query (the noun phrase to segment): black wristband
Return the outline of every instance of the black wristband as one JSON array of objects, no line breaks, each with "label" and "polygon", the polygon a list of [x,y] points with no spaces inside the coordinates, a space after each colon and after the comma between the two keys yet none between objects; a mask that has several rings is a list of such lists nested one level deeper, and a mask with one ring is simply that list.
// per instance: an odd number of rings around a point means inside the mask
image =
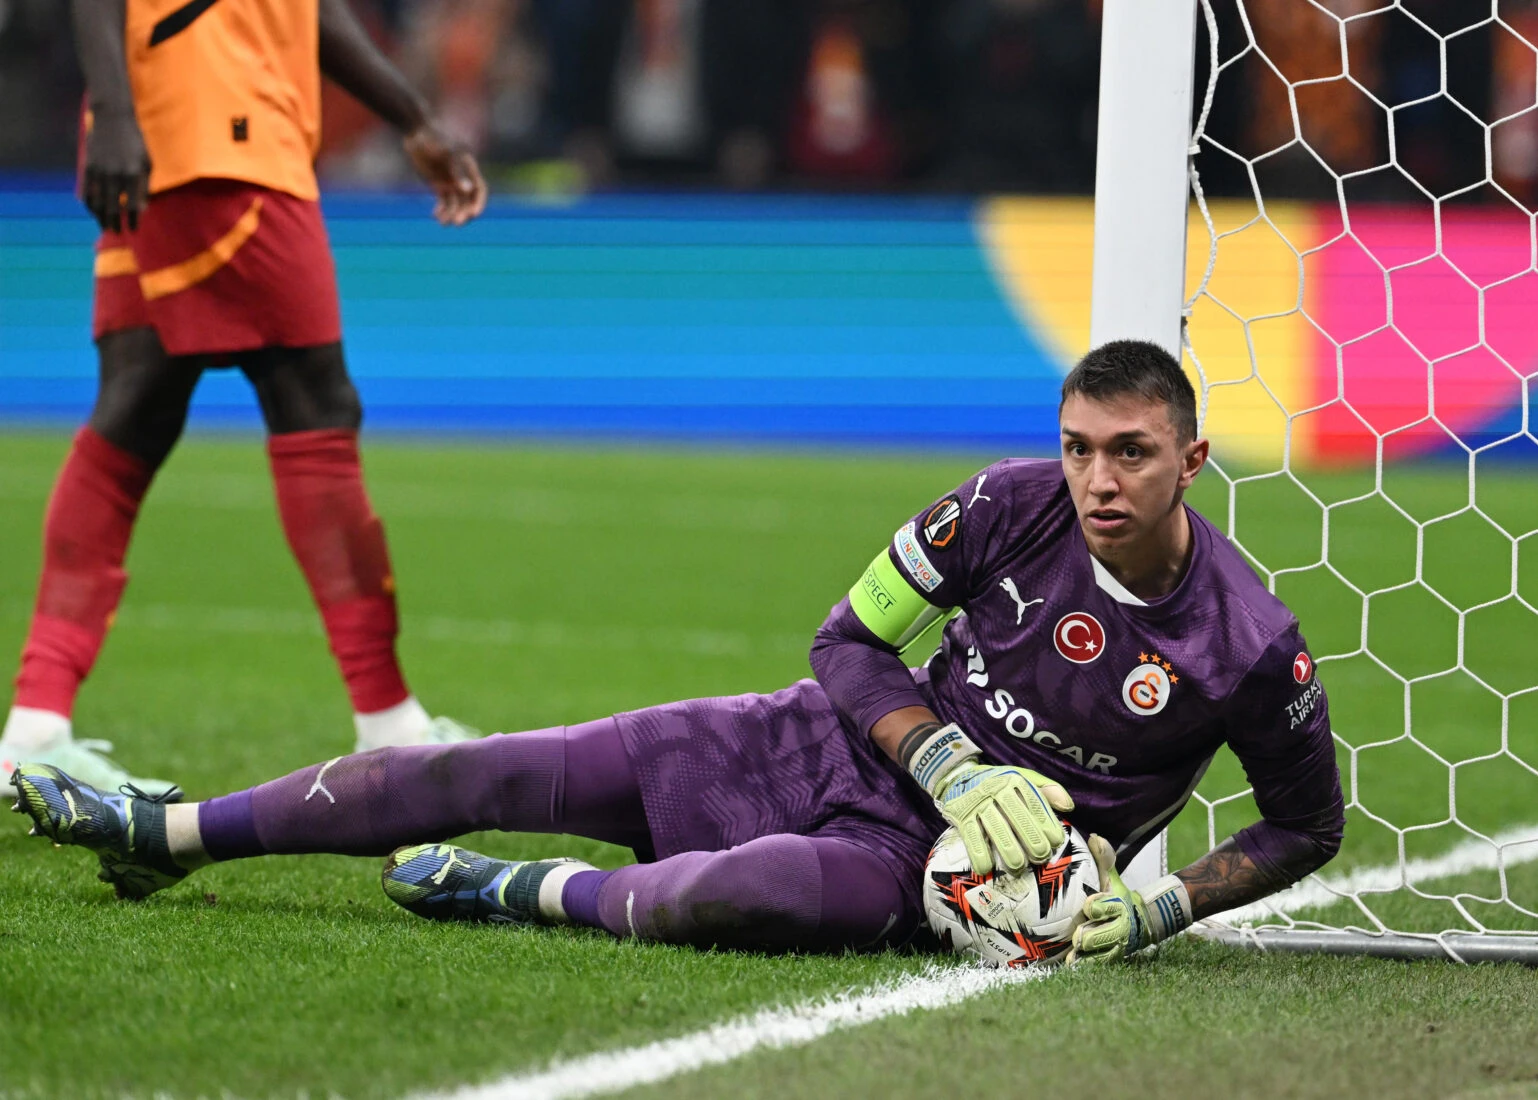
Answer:
[{"label": "black wristband", "polygon": [[942,727],[942,723],[935,721],[928,721],[919,724],[911,729],[901,740],[898,747],[898,760],[906,770],[912,765],[912,759],[922,745],[934,732]]}]

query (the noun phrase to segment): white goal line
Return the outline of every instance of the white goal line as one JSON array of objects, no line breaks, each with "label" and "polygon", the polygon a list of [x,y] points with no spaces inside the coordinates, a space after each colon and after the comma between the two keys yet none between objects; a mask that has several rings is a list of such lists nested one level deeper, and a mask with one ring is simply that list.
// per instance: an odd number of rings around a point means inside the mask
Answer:
[{"label": "white goal line", "polygon": [[432,1095],[419,1100],[558,1100],[597,1095],[654,1083],[714,1065],[727,1063],[762,1049],[781,1049],[809,1044],[833,1032],[916,1011],[943,1008],[1004,986],[1039,980],[1053,972],[1043,969],[990,969],[979,966],[933,966],[923,972],[883,986],[783,1007],[765,1009],[682,1036],[626,1049],[598,1053],[554,1063],[545,1070],[510,1076],[490,1083]]},{"label": "white goal line", "polygon": [[[931,967],[924,972],[873,988],[758,1011],[675,1038],[558,1061],[541,1070],[515,1074],[486,1084],[419,1096],[416,1100],[564,1100],[605,1094],[656,1083],[712,1066],[728,1063],[760,1050],[785,1049],[809,1044],[832,1033],[915,1012],[945,1008],[1005,986],[1045,979],[1056,971],[1044,969],[1006,970],[969,966]],[[1488,843],[1472,839],[1437,857],[1358,869],[1322,882],[1311,878],[1264,902],[1223,915],[1224,923],[1235,923],[1337,903],[1347,891],[1387,891],[1399,886],[1499,867],[1497,850]],[[1492,837],[1506,868],[1538,860],[1538,824],[1509,830]]]}]

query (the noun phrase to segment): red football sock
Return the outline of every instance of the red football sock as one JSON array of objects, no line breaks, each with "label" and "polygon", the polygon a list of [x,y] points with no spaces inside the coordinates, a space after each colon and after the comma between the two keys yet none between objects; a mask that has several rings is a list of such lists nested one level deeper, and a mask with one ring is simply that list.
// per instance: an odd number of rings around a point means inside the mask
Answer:
[{"label": "red football sock", "polygon": [[281,520],[288,542],[309,584],[356,712],[371,713],[403,703],[409,694],[396,657],[394,644],[398,629],[394,586],[382,524],[371,508],[363,485],[356,430],[327,429],[270,436],[268,447]]},{"label": "red football sock", "polygon": [[16,682],[15,705],[70,715],[79,686],[92,669],[128,579],[123,566],[132,527],[154,472],[143,460],[113,445],[89,428],[81,428],[59,474],[45,515],[43,564],[35,610]]}]

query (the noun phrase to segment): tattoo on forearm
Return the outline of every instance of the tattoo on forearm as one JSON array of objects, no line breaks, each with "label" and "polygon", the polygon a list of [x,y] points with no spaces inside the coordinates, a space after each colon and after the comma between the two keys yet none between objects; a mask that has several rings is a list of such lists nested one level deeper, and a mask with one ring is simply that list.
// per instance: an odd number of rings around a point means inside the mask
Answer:
[{"label": "tattoo on forearm", "polygon": [[1212,851],[1175,875],[1185,884],[1190,898],[1194,919],[1199,920],[1270,895],[1288,884],[1286,877],[1271,873],[1256,865],[1231,836]]},{"label": "tattoo on forearm", "polygon": [[905,767],[909,766],[913,755],[924,741],[936,731],[943,727],[939,721],[926,721],[915,726],[904,735],[899,743],[898,750],[898,761]]}]

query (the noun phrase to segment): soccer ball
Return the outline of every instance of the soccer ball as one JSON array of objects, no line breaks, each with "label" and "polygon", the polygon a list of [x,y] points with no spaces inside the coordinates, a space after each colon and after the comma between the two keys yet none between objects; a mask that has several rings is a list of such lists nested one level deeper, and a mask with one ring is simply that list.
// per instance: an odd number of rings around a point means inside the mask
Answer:
[{"label": "soccer ball", "polygon": [[1020,873],[974,874],[959,832],[950,827],[938,838],[928,857],[924,880],[924,905],[929,926],[947,949],[1004,968],[1057,962],[1069,951],[1073,931],[1081,921],[1084,900],[1099,890],[1099,872],[1083,836],[1064,820],[1066,839],[1043,864]]}]

